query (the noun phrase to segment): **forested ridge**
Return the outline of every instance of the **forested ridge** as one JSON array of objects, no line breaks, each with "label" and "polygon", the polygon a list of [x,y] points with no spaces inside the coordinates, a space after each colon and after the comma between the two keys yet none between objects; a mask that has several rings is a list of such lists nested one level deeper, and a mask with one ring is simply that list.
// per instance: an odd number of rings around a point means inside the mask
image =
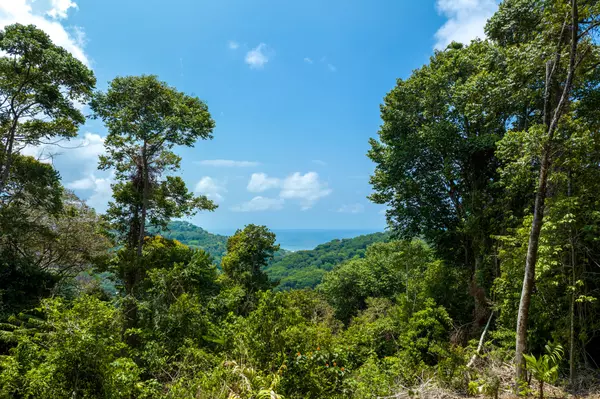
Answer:
[{"label": "forested ridge", "polygon": [[[276,289],[281,290],[291,289],[314,288],[321,282],[324,274],[345,261],[356,257],[360,258],[364,257],[367,247],[376,242],[382,242],[389,239],[389,234],[383,233],[374,233],[347,239],[338,239],[319,245],[311,250],[303,250],[292,252],[279,248],[264,269],[270,279],[278,283]],[[205,250],[212,257],[216,266],[220,268],[221,260],[226,251],[227,236],[210,233],[199,227],[184,221],[171,221],[165,230],[148,230],[169,239],[176,240],[192,248]]]},{"label": "forested ridge", "polygon": [[[485,27],[487,39],[453,44],[431,56],[429,62],[396,83],[382,100],[380,129],[368,143],[368,156],[374,164],[371,201],[386,206],[387,232],[334,242],[275,259],[280,249],[270,228],[249,223],[225,239],[178,220],[203,212],[219,212],[218,206],[206,196],[189,190],[179,173],[181,160],[176,148],[197,146],[213,138],[215,123],[205,102],[151,75],[115,77],[105,90],[97,90],[94,72],[34,25],[13,24],[0,31],[0,398],[358,398],[546,396],[579,397],[598,395],[600,372],[600,53],[598,42],[600,3],[592,0],[503,0]],[[98,168],[113,173],[112,200],[101,216],[65,187],[53,164],[25,155],[27,147],[74,138],[88,117],[103,123],[107,132]],[[82,113],[80,104],[89,105],[89,116]]]},{"label": "forested ridge", "polygon": [[338,239],[319,245],[311,250],[304,250],[288,253],[279,259],[275,259],[265,270],[271,279],[279,282],[277,290],[293,289],[315,288],[321,281],[325,273],[332,270],[335,266],[354,258],[361,258],[365,256],[366,248],[373,243],[387,241],[390,235],[384,233],[374,233],[347,239]]},{"label": "forested ridge", "polygon": [[200,227],[184,221],[173,221],[167,224],[166,229],[153,231],[149,229],[154,233],[163,237],[176,240],[192,248],[202,249],[212,256],[217,264],[220,264],[221,258],[225,254],[226,250],[227,237],[222,235],[210,233]]}]

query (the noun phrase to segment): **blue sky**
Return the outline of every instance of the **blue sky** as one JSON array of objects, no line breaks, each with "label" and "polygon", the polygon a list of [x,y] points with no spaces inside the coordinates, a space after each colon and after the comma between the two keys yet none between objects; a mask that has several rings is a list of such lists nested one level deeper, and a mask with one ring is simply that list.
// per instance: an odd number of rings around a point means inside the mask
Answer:
[{"label": "blue sky", "polygon": [[[435,48],[442,48],[452,40],[465,42],[483,34],[483,24],[496,8],[496,0],[401,0],[377,1],[305,0],[301,2],[268,0],[170,1],[146,0],[0,0],[0,27],[13,22],[32,23],[47,31],[55,42],[67,48],[95,71],[99,89],[105,89],[112,78],[126,75],[155,74],[174,87],[205,100],[216,123],[213,140],[198,142],[195,147],[177,150],[183,158],[181,174],[191,189],[209,196],[220,205],[214,213],[200,213],[190,220],[209,230],[237,228],[249,223],[264,224],[275,229],[384,229],[383,207],[371,204],[366,197],[372,192],[368,180],[374,166],[366,156],[369,137],[375,137],[380,123],[379,107],[385,94],[392,89],[397,78],[407,78],[412,70],[426,63]],[[111,173],[95,170],[106,129],[97,121],[90,121],[82,129],[78,139],[58,147],[27,148],[27,152],[47,160],[49,153],[65,184],[101,212],[110,198]]]}]

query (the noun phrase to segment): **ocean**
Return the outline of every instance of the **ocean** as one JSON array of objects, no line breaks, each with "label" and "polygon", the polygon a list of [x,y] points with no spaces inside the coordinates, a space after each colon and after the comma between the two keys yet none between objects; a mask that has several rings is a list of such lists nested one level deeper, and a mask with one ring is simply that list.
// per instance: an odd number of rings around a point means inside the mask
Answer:
[{"label": "ocean", "polygon": [[[271,229],[276,235],[278,244],[285,250],[294,251],[314,249],[317,246],[335,239],[353,238],[358,236],[383,231],[381,230],[373,230],[357,229],[353,230],[341,229],[336,230],[322,229]],[[217,234],[230,235],[236,231],[230,230],[212,230],[211,232]]]}]

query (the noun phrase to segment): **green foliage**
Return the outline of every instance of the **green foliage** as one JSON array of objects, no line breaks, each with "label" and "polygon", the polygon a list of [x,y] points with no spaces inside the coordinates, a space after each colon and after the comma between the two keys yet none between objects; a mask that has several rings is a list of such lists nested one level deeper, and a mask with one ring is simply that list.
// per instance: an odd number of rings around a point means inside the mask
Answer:
[{"label": "green foliage", "polygon": [[547,344],[545,348],[546,349],[546,353],[537,358],[532,355],[524,354],[526,362],[527,368],[538,382],[539,386],[540,399],[543,399],[543,387],[544,383],[553,383],[558,377],[558,371],[559,365],[562,360],[564,351],[562,347],[558,344]]},{"label": "green foliage", "polygon": [[279,249],[279,245],[275,244],[276,239],[274,234],[268,230],[265,226],[259,226],[251,224],[246,226],[243,230],[237,230],[235,234],[228,239],[227,244],[227,252],[222,260],[221,267],[226,277],[230,279],[233,283],[242,287],[245,292],[245,299],[240,305],[240,312],[246,313],[254,306],[255,300],[255,296],[258,291],[265,290],[272,288],[274,284],[270,281],[264,269],[273,257],[275,252]]},{"label": "green foliage", "polygon": [[439,256],[452,263],[474,268],[491,243],[486,238],[493,225],[494,209],[490,205],[497,193],[491,182],[496,178],[498,163],[494,155],[495,143],[504,135],[508,114],[519,105],[506,101],[509,88],[500,83],[504,77],[506,64],[503,54],[489,42],[474,41],[470,46],[452,44],[444,51],[437,51],[428,64],[417,70],[406,80],[398,80],[396,87],[388,93],[381,108],[382,124],[378,140],[370,139],[371,149],[368,155],[377,165],[371,180],[375,193],[370,196],[374,202],[388,205],[387,220],[393,232],[404,238],[423,237],[434,246]]},{"label": "green foliage", "polygon": [[79,297],[71,306],[59,299],[43,301],[40,309],[43,313],[44,319],[40,321],[42,327],[35,329],[25,328],[16,330],[14,334],[18,343],[10,352],[10,356],[3,358],[0,375],[0,397],[14,398],[41,397],[65,398],[80,397],[128,397],[136,392],[135,384],[139,379],[139,370],[133,361],[126,357],[126,345],[120,340],[121,328],[121,321],[118,310],[109,304],[92,297]]},{"label": "green foliage", "polygon": [[359,311],[365,309],[368,297],[381,297],[396,300],[405,307],[407,319],[416,309],[420,309],[426,298],[433,298],[440,303],[456,311],[454,315],[458,318],[468,302],[465,288],[460,286],[460,274],[436,260],[432,251],[422,240],[396,241],[374,244],[367,249],[365,258],[352,260],[342,264],[325,276],[323,282],[318,288],[325,295],[336,310],[337,317],[346,322]]},{"label": "green foliage", "polygon": [[116,77],[111,83],[106,93],[96,93],[91,103],[95,117],[102,119],[110,132],[104,141],[107,153],[101,157],[99,168],[105,170],[113,167],[118,182],[113,187],[114,202],[110,202],[107,215],[114,228],[132,249],[142,245],[146,223],[153,227],[165,229],[170,219],[194,214],[199,208],[213,210],[216,206],[204,196],[196,197],[188,191],[181,177],[165,175],[180,168],[180,159],[172,150],[175,145],[193,146],[197,139],[211,139],[214,122],[211,118],[206,105],[197,98],[186,95],[158,80],[156,76]]},{"label": "green foliage", "polygon": [[337,265],[345,261],[355,258],[363,258],[369,245],[378,242],[384,242],[389,239],[389,235],[385,233],[375,233],[348,239],[335,240],[318,246],[312,250],[299,251],[286,254],[279,260],[275,259],[265,270],[272,280],[279,281],[278,290],[312,288],[316,287],[321,281],[326,272],[330,271]]},{"label": "green foliage", "polygon": [[[57,198],[51,200],[57,204],[54,210],[36,207],[35,200],[26,199],[22,202],[12,202],[0,209],[0,276],[0,319],[11,312],[17,312],[35,306],[40,299],[70,283],[70,280],[83,270],[102,264],[110,257],[109,250],[112,245],[104,234],[100,217],[82,201],[70,192],[65,192],[60,184],[56,181]],[[45,165],[54,175],[55,171],[48,165]],[[30,162],[39,163],[28,156]],[[19,175],[13,172],[13,177]]]},{"label": "green foliage", "polygon": [[[114,199],[104,221],[74,195],[64,190],[53,167],[20,154],[15,148],[38,143],[45,137],[72,137],[84,119],[73,103],[86,100],[95,84],[91,72],[33,26],[11,25],[0,34],[0,152],[0,398],[138,398],[153,399],[360,398],[399,397],[399,390],[415,396],[415,387],[431,385],[473,395],[499,396],[500,380],[494,373],[493,361],[510,362],[514,357],[515,327],[539,165],[546,150],[553,151],[529,320],[529,352],[539,354],[545,342],[554,341],[540,357],[525,355],[528,369],[538,381],[542,399],[544,384],[556,381],[567,342],[572,375],[581,364],[597,362],[600,325],[599,276],[595,271],[600,255],[600,170],[598,45],[588,37],[581,45],[588,57],[581,58],[572,95],[551,141],[544,120],[544,101],[557,101],[543,93],[549,67],[564,76],[566,58],[548,59],[563,31],[567,2],[505,0],[485,28],[490,39],[465,45],[453,43],[396,86],[384,99],[379,140],[371,140],[370,158],[376,163],[371,200],[388,205],[387,218],[393,234],[380,233],[322,244],[313,250],[287,254],[276,245],[276,236],[264,226],[248,225],[229,238],[211,234],[188,223],[170,221],[217,205],[190,192],[176,172],[181,161],[174,148],[212,137],[214,123],[205,104],[150,76],[115,78],[106,92],[94,95],[92,110],[108,126],[107,149],[99,168],[115,170]],[[599,5],[581,0],[581,18],[592,32]],[[477,351],[482,370],[468,362],[491,310],[495,316]],[[12,95],[15,106],[35,113],[14,119],[4,100]],[[116,282],[110,295],[104,290],[109,274]],[[116,243],[107,239],[106,230],[116,233]]]},{"label": "green foliage", "polygon": [[0,33],[0,115],[0,193],[3,197],[9,180],[16,180],[11,175],[21,149],[26,145],[36,145],[49,138],[68,138],[76,136],[78,127],[84,123],[85,118],[74,102],[85,103],[91,95],[96,82],[92,71],[63,48],[54,44],[46,33],[32,25],[13,24],[7,26]]},{"label": "green foliage", "polygon": [[157,230],[149,229],[149,233],[154,234],[159,234],[167,238],[176,240],[192,248],[202,249],[212,256],[216,264],[220,266],[221,260],[226,252],[227,240],[226,236],[210,233],[199,227],[187,222],[181,221],[173,221],[168,224],[166,229],[162,230]]}]

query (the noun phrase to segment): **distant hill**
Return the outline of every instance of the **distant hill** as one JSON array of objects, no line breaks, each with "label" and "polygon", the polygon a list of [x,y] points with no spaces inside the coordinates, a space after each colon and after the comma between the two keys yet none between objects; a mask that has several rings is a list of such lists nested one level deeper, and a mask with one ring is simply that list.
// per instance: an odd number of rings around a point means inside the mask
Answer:
[{"label": "distant hill", "polygon": [[[193,248],[202,249],[207,252],[213,257],[215,264],[220,265],[222,258],[226,252],[228,236],[210,233],[200,227],[185,221],[174,221],[169,223],[168,229],[157,233],[166,238],[178,240],[180,242]],[[291,252],[282,249],[276,253],[273,262],[278,261]]]},{"label": "distant hill", "polygon": [[[365,251],[368,246],[376,242],[381,242],[389,240],[389,233],[374,233],[347,239],[338,239],[322,244],[311,250],[305,250],[294,252],[282,250],[275,254],[275,258],[265,270],[273,280],[280,280],[279,290],[313,288],[320,283],[324,274],[339,264],[355,257],[364,257]],[[184,221],[174,221],[169,223],[168,230],[157,232],[166,238],[175,239],[193,248],[203,249],[214,258],[215,264],[220,265],[221,259],[226,253],[227,236],[208,232],[200,227]]]},{"label": "distant hill", "polygon": [[366,248],[373,243],[389,241],[389,233],[375,233],[352,238],[332,241],[319,245],[314,250],[304,250],[291,253],[276,261],[266,268],[266,271],[273,280],[280,280],[279,290],[313,288],[320,283],[324,274],[332,269],[337,265],[347,260],[357,257],[362,258],[365,254]]},{"label": "distant hill", "polygon": [[164,237],[177,240],[193,248],[202,249],[210,254],[214,259],[216,264],[219,265],[222,257],[226,253],[227,236],[210,233],[200,227],[184,221],[174,221],[169,223],[167,230],[157,232]]}]

